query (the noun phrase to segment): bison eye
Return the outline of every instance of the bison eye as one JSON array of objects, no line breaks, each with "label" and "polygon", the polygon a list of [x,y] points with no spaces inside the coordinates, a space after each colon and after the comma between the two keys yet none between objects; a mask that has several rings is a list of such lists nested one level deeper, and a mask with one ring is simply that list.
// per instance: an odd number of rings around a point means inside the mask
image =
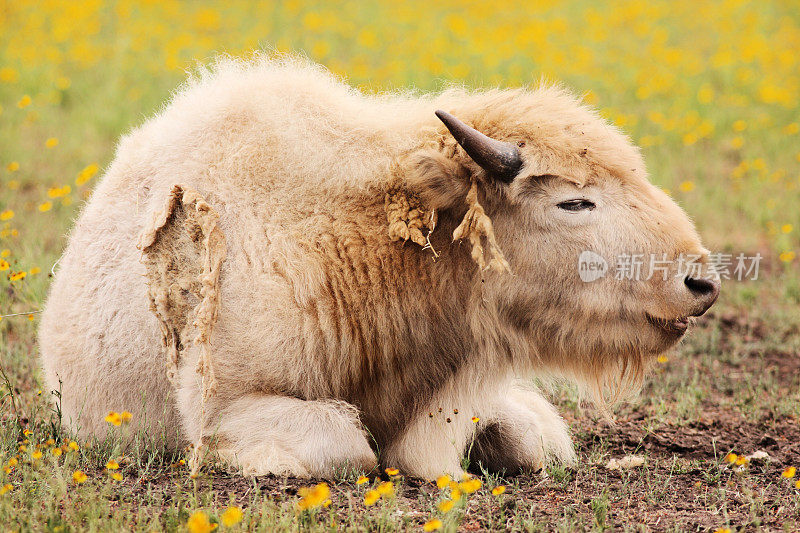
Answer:
[{"label": "bison eye", "polygon": [[594,203],[588,200],[584,199],[571,199],[557,204],[558,207],[563,210],[575,212],[583,210],[591,210],[596,207]]}]

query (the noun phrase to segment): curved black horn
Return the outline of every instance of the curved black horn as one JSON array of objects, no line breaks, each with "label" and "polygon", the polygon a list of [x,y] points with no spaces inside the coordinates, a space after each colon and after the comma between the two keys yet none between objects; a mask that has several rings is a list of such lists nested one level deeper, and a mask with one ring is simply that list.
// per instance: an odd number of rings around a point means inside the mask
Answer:
[{"label": "curved black horn", "polygon": [[523,165],[518,148],[515,144],[496,140],[489,137],[469,126],[445,111],[438,110],[434,113],[444,123],[455,139],[472,159],[485,170],[507,183],[511,182]]}]

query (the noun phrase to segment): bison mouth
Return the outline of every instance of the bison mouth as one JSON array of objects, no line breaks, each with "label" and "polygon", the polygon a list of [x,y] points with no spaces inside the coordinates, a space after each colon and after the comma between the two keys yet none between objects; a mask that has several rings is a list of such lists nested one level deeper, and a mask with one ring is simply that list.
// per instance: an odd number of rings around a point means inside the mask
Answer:
[{"label": "bison mouth", "polygon": [[675,335],[683,335],[687,330],[691,319],[687,316],[670,319],[666,319],[657,317],[647,314],[647,318],[650,323],[658,329],[664,332]]}]

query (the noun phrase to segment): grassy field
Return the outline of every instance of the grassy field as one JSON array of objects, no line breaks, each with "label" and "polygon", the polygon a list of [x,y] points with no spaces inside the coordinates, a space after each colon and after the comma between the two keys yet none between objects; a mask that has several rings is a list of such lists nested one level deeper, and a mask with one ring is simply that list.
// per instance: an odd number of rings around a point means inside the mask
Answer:
[{"label": "grassy field", "polygon": [[[797,530],[800,526],[800,483],[792,468],[800,466],[800,81],[800,11],[792,1],[560,2],[440,2],[333,3],[292,1],[283,3],[146,1],[18,2],[0,0],[0,315],[0,530],[273,530],[418,530],[441,525],[442,529],[597,530]],[[183,455],[169,453],[142,436],[123,454],[116,438],[101,442],[75,442],[61,430],[53,392],[42,389],[35,337],[38,315],[72,223],[112,155],[117,137],[156,111],[191,68],[219,53],[244,54],[258,48],[306,53],[368,92],[411,87],[432,91],[452,82],[476,86],[520,86],[546,79],[562,81],[598,107],[643,147],[653,181],[670,192],[694,219],[709,248],[719,252],[763,255],[758,280],[724,282],[721,300],[677,349],[663,358],[639,398],[618,408],[616,425],[603,421],[590,406],[579,406],[568,389],[553,394],[573,429],[580,458],[578,469],[550,468],[545,477],[482,478],[482,487],[447,504],[454,489],[387,474],[358,485],[356,474],[330,481],[330,499],[321,487],[307,494],[300,489],[312,484],[281,478],[245,479],[212,465],[190,480]],[[644,456],[642,467],[608,470],[607,461],[629,454]],[[373,505],[365,505],[365,494],[379,487],[384,493]],[[768,459],[745,458],[760,450]]]}]

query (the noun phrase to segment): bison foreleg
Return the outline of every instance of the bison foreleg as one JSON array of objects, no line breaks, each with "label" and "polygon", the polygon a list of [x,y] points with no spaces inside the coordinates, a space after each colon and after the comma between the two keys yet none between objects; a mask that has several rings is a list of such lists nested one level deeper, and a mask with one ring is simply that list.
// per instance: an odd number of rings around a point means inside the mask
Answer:
[{"label": "bison foreleg", "polygon": [[217,427],[207,429],[207,433],[216,435],[217,451],[223,460],[242,469],[247,475],[262,475],[271,474],[304,477],[333,478],[351,468],[367,473],[376,466],[377,462],[355,408],[348,403],[336,401],[308,401],[280,396],[252,394],[234,401],[219,413]]},{"label": "bison foreleg", "polygon": [[565,424],[552,405],[536,391],[516,387],[512,387],[504,400],[498,403],[487,418],[468,449],[471,470],[479,471],[482,467],[490,472],[511,474],[539,471],[548,460],[556,460],[572,464],[575,459],[574,450]]},{"label": "bison foreleg", "polygon": [[480,417],[487,398],[466,384],[475,380],[469,374],[465,374],[442,387],[426,406],[417,410],[413,419],[407,424],[399,437],[388,445],[382,457],[382,461],[386,466],[399,468],[405,474],[430,480],[434,479],[446,473],[458,479],[464,474],[464,450],[474,436],[478,426],[472,421],[473,417]]}]

